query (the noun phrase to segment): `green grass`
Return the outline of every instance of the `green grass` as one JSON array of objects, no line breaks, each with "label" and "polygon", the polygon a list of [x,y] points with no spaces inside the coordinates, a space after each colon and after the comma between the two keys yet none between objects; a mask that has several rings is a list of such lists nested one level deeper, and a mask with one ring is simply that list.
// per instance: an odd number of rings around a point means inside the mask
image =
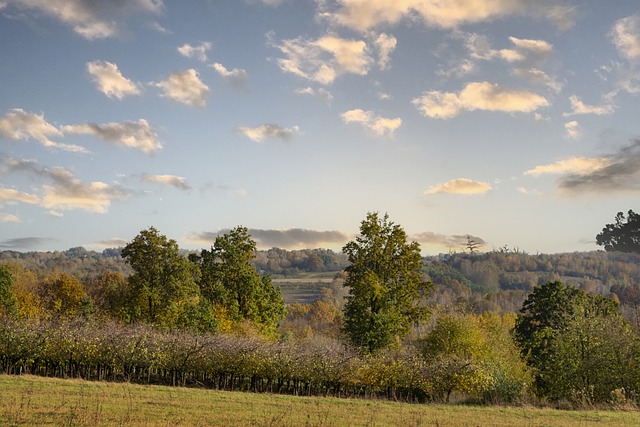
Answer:
[{"label": "green grass", "polygon": [[255,426],[443,426],[640,426],[640,412],[626,411],[565,411],[527,407],[488,407],[480,406],[403,404],[394,402],[327,398],[309,398],[260,394],[225,392],[211,390],[134,385],[125,383],[105,383],[23,376],[0,375],[0,426]]}]

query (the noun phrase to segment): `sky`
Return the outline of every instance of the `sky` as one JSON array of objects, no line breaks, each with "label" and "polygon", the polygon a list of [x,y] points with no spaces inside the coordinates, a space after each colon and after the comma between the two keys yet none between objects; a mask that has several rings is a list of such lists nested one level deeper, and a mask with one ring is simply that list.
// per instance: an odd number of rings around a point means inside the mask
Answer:
[{"label": "sky", "polygon": [[594,237],[621,211],[640,210],[640,4],[635,0],[239,0],[0,0],[0,250],[51,251],[80,246],[93,250],[124,246],[151,225],[186,249],[210,248],[216,236],[238,226],[247,227],[260,248],[326,248],[337,250],[356,236],[368,212],[387,213],[427,255],[463,251],[469,238],[482,245],[483,252],[507,247],[534,254],[598,250]]}]

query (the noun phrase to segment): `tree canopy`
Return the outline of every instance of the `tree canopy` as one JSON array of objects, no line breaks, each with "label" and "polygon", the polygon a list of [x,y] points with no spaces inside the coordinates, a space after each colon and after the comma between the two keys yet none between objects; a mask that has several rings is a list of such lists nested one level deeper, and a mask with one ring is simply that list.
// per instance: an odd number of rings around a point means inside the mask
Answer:
[{"label": "tree canopy", "polygon": [[201,275],[199,283],[201,295],[208,300],[211,304],[220,306],[233,321],[249,320],[264,331],[274,331],[278,320],[285,316],[285,304],[278,289],[274,287],[269,276],[262,276],[256,271],[251,262],[255,256],[256,244],[249,234],[247,228],[238,226],[227,233],[216,237],[214,244],[210,250],[202,250],[199,256],[194,255],[190,258],[200,267]]},{"label": "tree canopy", "polygon": [[629,210],[626,219],[623,212],[618,212],[615,218],[615,223],[606,225],[601,232],[596,237],[596,242],[599,246],[603,246],[606,251],[615,251],[631,253],[640,253],[640,214],[636,213],[632,210]]},{"label": "tree canopy", "polygon": [[129,277],[132,309],[132,320],[145,320],[149,322],[168,326],[175,324],[187,305],[198,305],[199,292],[196,282],[197,270],[184,256],[180,254],[177,242],[162,235],[154,226],[143,230],[128,244],[123,249],[121,255],[130,265],[135,273]]},{"label": "tree canopy", "polygon": [[420,247],[417,242],[407,243],[407,235],[401,227],[391,222],[386,214],[381,218],[378,213],[369,213],[361,224],[359,237],[345,245],[343,251],[348,257],[351,264],[346,269],[347,276],[344,286],[349,288],[349,293],[344,310],[345,319],[344,330],[354,344],[367,352],[375,352],[406,336],[412,325],[427,317],[428,309],[421,303],[433,285],[424,279]]}]

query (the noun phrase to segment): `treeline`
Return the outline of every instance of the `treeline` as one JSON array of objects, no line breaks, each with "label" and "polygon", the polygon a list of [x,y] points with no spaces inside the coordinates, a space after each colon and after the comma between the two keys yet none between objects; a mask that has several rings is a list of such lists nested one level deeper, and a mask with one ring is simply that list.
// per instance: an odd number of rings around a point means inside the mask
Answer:
[{"label": "treeline", "polygon": [[[387,398],[411,401],[532,402],[578,405],[637,405],[640,394],[640,325],[639,256],[607,252],[549,255],[531,255],[504,249],[483,254],[471,253],[421,258],[419,244],[407,241],[405,230],[374,212],[362,223],[360,236],[346,245],[342,256],[325,250],[258,252],[246,228],[240,226],[217,238],[211,248],[187,252],[153,227],[142,231],[123,248],[101,255],[77,247],[65,252],[60,266],[71,270],[54,269],[33,254],[0,263],[0,371],[13,374],[30,373],[39,375],[160,384],[186,385],[261,392]],[[310,304],[286,304],[267,272],[335,271],[333,282],[326,282],[317,301]],[[102,271],[81,275],[82,268],[101,263],[100,257],[109,258]],[[110,270],[108,262],[127,266]],[[41,257],[54,260],[58,252]]]}]

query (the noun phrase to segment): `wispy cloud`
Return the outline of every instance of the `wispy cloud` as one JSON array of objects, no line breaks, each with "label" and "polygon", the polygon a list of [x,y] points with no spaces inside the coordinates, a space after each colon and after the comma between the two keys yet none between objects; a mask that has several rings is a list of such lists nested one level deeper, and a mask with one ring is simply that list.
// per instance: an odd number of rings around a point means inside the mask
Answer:
[{"label": "wispy cloud", "polygon": [[572,157],[547,165],[541,165],[527,171],[523,174],[528,175],[537,176],[545,174],[564,174],[568,173],[575,174],[590,174],[607,166],[610,164],[610,160],[605,157],[595,157],[591,158],[581,157]]},{"label": "wispy cloud", "polygon": [[74,176],[72,172],[62,167],[39,167],[35,160],[21,160],[5,157],[0,167],[3,173],[23,172],[29,175],[46,179],[49,183],[41,185],[43,194],[40,198],[39,205],[47,209],[56,211],[81,210],[97,213],[107,213],[112,200],[120,200],[130,197],[130,192],[118,186],[112,186],[100,181],[84,182]]},{"label": "wispy cloud", "polygon": [[198,73],[195,69],[189,69],[185,71],[172,73],[167,80],[152,84],[162,90],[162,96],[167,97],[176,101],[190,106],[201,107],[206,107],[209,89],[200,79]]},{"label": "wispy cloud", "polygon": [[428,195],[439,194],[448,194],[469,195],[484,194],[491,190],[492,188],[490,184],[485,182],[472,180],[467,178],[459,178],[444,183],[440,183],[430,187],[424,193]]},{"label": "wispy cloud", "polygon": [[344,112],[341,117],[345,123],[357,123],[361,125],[365,128],[380,136],[393,134],[393,132],[401,126],[402,122],[401,118],[385,118],[377,115],[371,111],[365,111],[361,109],[355,109]]},{"label": "wispy cloud", "polygon": [[232,70],[228,70],[225,66],[219,63],[215,63],[210,65],[218,74],[226,80],[230,82],[233,86],[240,87],[244,86],[246,82],[247,78],[247,74],[246,70],[242,69],[233,68]]},{"label": "wispy cloud", "polygon": [[122,75],[116,64],[106,61],[93,61],[87,63],[87,69],[92,77],[94,82],[102,93],[111,98],[116,98],[120,100],[127,96],[140,94],[140,90],[138,86]]},{"label": "wispy cloud", "polygon": [[411,100],[415,107],[425,116],[432,118],[448,119],[456,116],[461,112],[478,110],[508,112],[530,112],[542,107],[549,105],[549,101],[542,96],[531,92],[514,90],[487,82],[473,82],[467,84],[463,90],[457,93],[434,91],[425,92],[419,97]]},{"label": "wispy cloud", "polygon": [[140,179],[145,182],[171,186],[184,191],[188,191],[191,190],[191,186],[187,182],[186,178],[184,177],[173,175],[141,175]]},{"label": "wispy cloud", "polygon": [[[266,229],[249,229],[249,233],[259,248],[270,248],[275,247],[285,249],[318,248],[327,245],[333,246],[345,243],[349,240],[350,236],[344,233],[337,231],[322,231],[298,228],[281,230]],[[202,232],[194,234],[188,238],[191,241],[206,244],[212,244],[217,236],[228,233],[230,229],[224,229],[217,232]]]},{"label": "wispy cloud", "polygon": [[333,98],[333,94],[329,91],[323,88],[313,89],[315,88],[309,87],[299,88],[295,90],[295,93],[303,95],[309,95],[317,97],[321,99],[328,104],[332,103]]},{"label": "wispy cloud", "polygon": [[0,247],[7,249],[31,249],[36,248],[51,242],[55,241],[55,239],[39,237],[26,237],[22,238],[18,238],[8,239],[0,242]]},{"label": "wispy cloud", "polygon": [[621,19],[615,22],[609,34],[610,38],[620,54],[621,55],[626,58],[632,60],[640,58],[640,14],[636,14]]},{"label": "wispy cloud", "polygon": [[566,138],[571,139],[580,139],[582,136],[582,130],[578,122],[574,120],[575,121],[569,121],[564,124],[565,134],[564,134]]},{"label": "wispy cloud", "polygon": [[118,123],[107,123],[103,124],[89,123],[81,125],[69,125],[62,128],[65,133],[72,134],[81,134],[92,135],[109,143],[117,145],[121,145],[139,150],[145,153],[149,154],[161,149],[162,145],[157,136],[154,130],[144,118],[137,121],[130,121]]},{"label": "wispy cloud", "polygon": [[40,198],[36,195],[20,191],[10,188],[6,188],[0,187],[0,206],[6,203],[13,203],[17,202],[29,204],[37,204],[40,202]]},{"label": "wispy cloud", "polygon": [[553,164],[544,166],[538,166],[524,174],[538,175],[545,173],[551,173],[562,174],[557,183],[559,190],[564,194],[570,195],[593,194],[610,194],[618,192],[627,193],[640,193],[640,140],[636,140],[629,145],[621,148],[616,152],[595,158],[572,158],[557,162]]},{"label": "wispy cloud", "polygon": [[588,114],[601,115],[608,115],[613,113],[614,109],[613,105],[609,104],[601,105],[600,106],[588,105],[582,102],[580,98],[572,94],[569,98],[572,110],[570,113],[564,113],[563,116],[568,117],[568,116]]},{"label": "wispy cloud", "polygon": [[13,214],[0,212],[0,223],[17,223],[21,222],[21,220],[18,216]]},{"label": "wispy cloud", "polygon": [[208,60],[207,53],[213,46],[211,42],[202,42],[197,45],[192,45],[187,43],[177,48],[178,52],[183,56],[189,58],[193,58],[197,59],[202,62],[206,62]]},{"label": "wispy cloud", "polygon": [[118,24],[135,15],[159,15],[165,6],[162,0],[132,0],[124,2],[110,2],[83,0],[4,0],[0,5],[8,5],[14,7],[23,12],[36,12],[36,16],[41,13],[57,20],[64,24],[72,27],[73,31],[84,38],[91,40],[107,38],[117,36],[121,31]]},{"label": "wispy cloud", "polygon": [[249,127],[241,126],[237,128],[238,132],[256,142],[261,142],[265,139],[271,138],[280,139],[284,141],[287,141],[298,135],[300,131],[298,126],[294,126],[290,128],[285,128],[275,124],[264,124],[256,127]]},{"label": "wispy cloud", "polygon": [[66,151],[81,153],[88,152],[85,148],[77,145],[65,144],[52,141],[49,137],[63,137],[63,132],[55,126],[49,123],[44,119],[44,115],[32,114],[18,108],[14,109],[4,117],[0,119],[0,137],[15,140],[27,140],[34,139],[46,147],[50,148],[54,148]]},{"label": "wispy cloud", "polygon": [[394,51],[397,45],[397,39],[393,36],[385,33],[381,33],[375,37],[374,44],[376,46],[378,54],[378,67],[382,70],[386,70],[389,66],[391,53]]}]

